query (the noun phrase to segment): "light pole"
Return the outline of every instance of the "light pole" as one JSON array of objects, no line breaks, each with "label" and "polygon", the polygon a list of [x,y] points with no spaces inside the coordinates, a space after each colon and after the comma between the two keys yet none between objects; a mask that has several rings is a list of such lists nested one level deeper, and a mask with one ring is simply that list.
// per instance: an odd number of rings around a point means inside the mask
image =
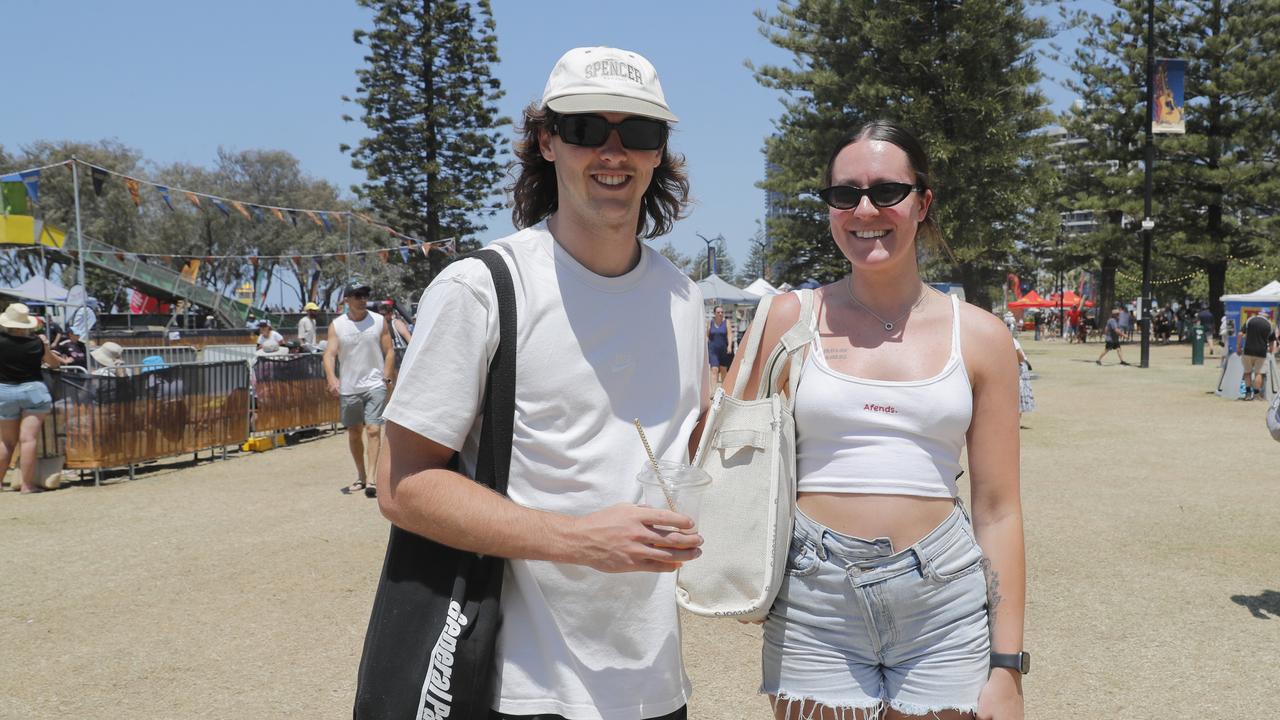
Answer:
[{"label": "light pole", "polygon": [[708,239],[700,233],[696,232],[695,233],[698,237],[703,240],[707,248],[707,258],[706,273],[704,273],[704,279],[712,273],[713,261],[713,246],[716,239],[719,239],[723,236],[719,236],[715,239]]},{"label": "light pole", "polygon": [[1141,316],[1141,339],[1140,368],[1149,368],[1150,331],[1151,257],[1152,233],[1155,223],[1151,216],[1152,212],[1154,148],[1153,139],[1154,103],[1153,76],[1154,72],[1154,0],[1147,0],[1147,51],[1146,60],[1147,82],[1146,92],[1147,110],[1145,126],[1145,177],[1144,218],[1141,225],[1143,234],[1142,267]]}]

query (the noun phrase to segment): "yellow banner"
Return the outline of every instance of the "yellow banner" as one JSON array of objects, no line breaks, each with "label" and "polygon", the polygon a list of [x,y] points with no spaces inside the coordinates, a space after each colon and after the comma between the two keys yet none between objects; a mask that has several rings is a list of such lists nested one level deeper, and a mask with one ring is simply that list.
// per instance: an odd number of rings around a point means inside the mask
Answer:
[{"label": "yellow banner", "polygon": [[[32,216],[16,215],[0,216],[0,245],[16,245],[35,246],[35,220]],[[45,224],[42,229],[40,241],[44,246],[52,248],[62,248],[65,241],[65,234]]]}]

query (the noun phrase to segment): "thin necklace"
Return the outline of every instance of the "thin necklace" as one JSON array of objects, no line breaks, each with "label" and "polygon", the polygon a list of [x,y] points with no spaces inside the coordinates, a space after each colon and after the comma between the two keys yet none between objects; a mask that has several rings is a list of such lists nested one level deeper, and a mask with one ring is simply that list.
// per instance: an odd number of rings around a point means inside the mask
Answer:
[{"label": "thin necklace", "polygon": [[911,307],[899,317],[895,320],[891,321],[886,320],[857,298],[853,293],[852,278],[850,275],[848,285],[850,298],[860,307],[865,310],[882,324],[886,332],[893,332],[899,323],[906,319],[923,301],[928,296],[928,288],[922,284],[922,288],[919,297]]}]

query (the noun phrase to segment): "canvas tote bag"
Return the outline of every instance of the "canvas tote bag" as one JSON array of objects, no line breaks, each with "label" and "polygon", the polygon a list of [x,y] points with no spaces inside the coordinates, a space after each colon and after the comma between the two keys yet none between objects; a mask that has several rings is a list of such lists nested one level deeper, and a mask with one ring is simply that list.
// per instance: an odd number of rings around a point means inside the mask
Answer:
[{"label": "canvas tote bag", "polygon": [[[505,559],[456,550],[393,525],[360,661],[353,716],[355,720],[385,720],[488,717],[495,690],[494,650],[501,619],[499,609]],[[499,315],[500,341],[488,372],[475,481],[506,495],[514,418],[516,309],[512,280],[505,262],[494,250],[480,250],[470,255],[485,262],[494,278]],[[457,469],[456,454],[450,468]]]},{"label": "canvas tote bag", "polygon": [[782,580],[791,539],[795,496],[795,429],[792,411],[794,401],[777,388],[783,369],[788,367],[791,385],[799,378],[803,351],[815,332],[812,290],[799,290],[800,312],[797,322],[782,337],[766,358],[757,398],[748,400],[741,397],[757,356],[772,296],[763,297],[743,349],[742,361],[732,393],[716,390],[693,464],[713,478],[702,500],[698,529],[704,540],[701,557],[682,566],[677,574],[677,602],[682,608],[699,615],[755,621],[766,618]]}]

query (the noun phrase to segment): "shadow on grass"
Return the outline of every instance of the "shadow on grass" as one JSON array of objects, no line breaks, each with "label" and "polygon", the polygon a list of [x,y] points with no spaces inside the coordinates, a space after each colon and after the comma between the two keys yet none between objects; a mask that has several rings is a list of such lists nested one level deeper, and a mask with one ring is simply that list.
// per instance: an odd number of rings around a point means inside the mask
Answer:
[{"label": "shadow on grass", "polygon": [[1235,595],[1231,597],[1231,601],[1248,609],[1255,618],[1262,619],[1272,619],[1268,615],[1280,617],[1280,592],[1272,590],[1266,590],[1255,596],[1241,595]]}]

